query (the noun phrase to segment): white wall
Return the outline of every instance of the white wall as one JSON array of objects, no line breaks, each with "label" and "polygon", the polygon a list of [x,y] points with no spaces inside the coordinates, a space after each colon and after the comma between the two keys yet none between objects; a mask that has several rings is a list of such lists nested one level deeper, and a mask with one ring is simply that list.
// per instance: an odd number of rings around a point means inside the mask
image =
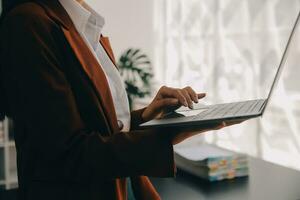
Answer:
[{"label": "white wall", "polygon": [[154,1],[150,0],[127,0],[123,1],[117,0],[87,0],[86,2],[90,5],[96,10],[104,17],[105,17],[106,23],[103,34],[109,37],[117,59],[121,53],[126,49],[132,47],[137,48],[141,48],[153,61],[154,50],[153,52],[154,46],[153,15],[153,7]]}]

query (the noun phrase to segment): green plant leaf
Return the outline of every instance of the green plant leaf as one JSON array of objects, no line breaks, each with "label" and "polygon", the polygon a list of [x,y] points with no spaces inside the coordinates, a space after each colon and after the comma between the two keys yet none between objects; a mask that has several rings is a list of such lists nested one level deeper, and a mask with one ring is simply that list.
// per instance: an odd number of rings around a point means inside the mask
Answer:
[{"label": "green plant leaf", "polygon": [[122,78],[124,79],[127,92],[130,104],[131,104],[135,98],[142,98],[151,95],[151,79],[153,76],[151,62],[146,54],[143,54],[140,49],[127,49],[121,56],[118,61],[118,64]]}]

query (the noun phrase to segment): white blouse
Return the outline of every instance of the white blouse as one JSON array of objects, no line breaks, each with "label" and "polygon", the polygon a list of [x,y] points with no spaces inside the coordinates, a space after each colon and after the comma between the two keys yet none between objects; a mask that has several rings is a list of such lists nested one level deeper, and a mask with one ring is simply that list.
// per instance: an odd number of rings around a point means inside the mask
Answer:
[{"label": "white blouse", "polygon": [[107,54],[104,48],[99,41],[100,41],[101,32],[105,23],[104,18],[100,15],[88,5],[85,3],[81,4],[74,0],[59,0],[60,2],[67,12],[72,20],[77,30],[95,57],[98,61],[104,72],[108,81],[113,100],[116,113],[117,119],[122,122],[124,126],[122,130],[124,132],[128,132],[130,129],[130,112],[129,103],[124,83],[117,69]]}]

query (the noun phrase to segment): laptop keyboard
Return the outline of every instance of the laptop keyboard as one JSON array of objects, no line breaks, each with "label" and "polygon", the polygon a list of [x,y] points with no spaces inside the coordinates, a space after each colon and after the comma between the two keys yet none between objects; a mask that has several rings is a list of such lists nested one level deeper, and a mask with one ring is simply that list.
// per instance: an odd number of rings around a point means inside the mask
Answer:
[{"label": "laptop keyboard", "polygon": [[250,100],[252,101],[247,101],[241,102],[222,104],[214,105],[209,107],[210,109],[205,110],[192,118],[195,120],[215,119],[229,117],[235,117],[256,114],[260,111],[265,101],[266,100]]}]

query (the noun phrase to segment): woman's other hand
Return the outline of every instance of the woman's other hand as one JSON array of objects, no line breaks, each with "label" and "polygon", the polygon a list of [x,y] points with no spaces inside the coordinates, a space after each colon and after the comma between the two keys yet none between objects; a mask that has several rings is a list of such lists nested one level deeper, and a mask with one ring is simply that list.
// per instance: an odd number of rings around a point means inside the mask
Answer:
[{"label": "woman's other hand", "polygon": [[223,128],[239,124],[245,121],[246,120],[232,120],[234,121],[230,121],[213,124],[207,125],[192,126],[189,128],[179,128],[181,127],[171,128],[166,129],[163,131],[167,133],[165,134],[170,134],[172,143],[174,145],[178,144],[189,138],[202,133],[210,131],[219,130]]},{"label": "woman's other hand", "polygon": [[239,124],[247,120],[248,119],[238,119],[236,120],[232,120],[228,121],[218,122],[207,124],[203,124],[188,126],[178,126],[170,127],[154,128],[154,132],[155,131],[164,138],[166,138],[171,141],[172,144],[175,145],[180,143],[187,139],[191,138],[192,137],[206,132],[219,130],[227,127]]},{"label": "woman's other hand", "polygon": [[161,87],[154,99],[150,104],[145,110],[142,115],[142,117],[145,122],[153,119],[161,117],[164,114],[177,109],[182,106],[188,107],[193,110],[193,102],[198,104],[199,100],[199,99],[204,98],[206,94],[204,93],[198,94],[190,87],[186,87],[182,89],[172,88],[164,86],[162,87]]}]

